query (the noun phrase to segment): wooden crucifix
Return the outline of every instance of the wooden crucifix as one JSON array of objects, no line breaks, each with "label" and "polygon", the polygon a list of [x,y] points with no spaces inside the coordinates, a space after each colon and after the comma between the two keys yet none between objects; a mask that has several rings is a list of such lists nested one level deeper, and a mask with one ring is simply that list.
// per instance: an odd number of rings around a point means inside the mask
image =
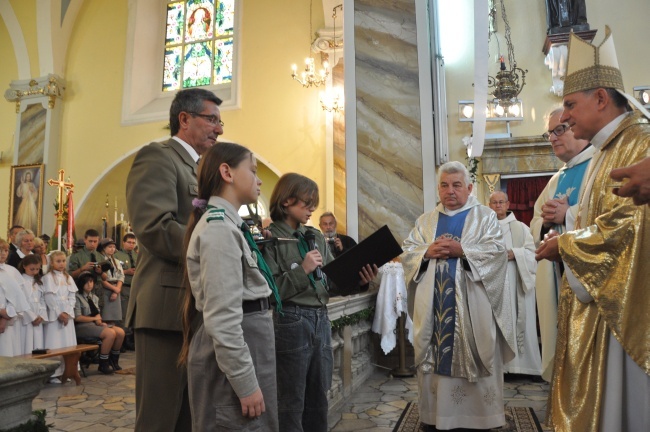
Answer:
[{"label": "wooden crucifix", "polygon": [[58,187],[58,201],[59,205],[56,213],[57,219],[58,248],[58,250],[61,250],[61,239],[62,233],[64,199],[66,190],[73,191],[74,187],[74,184],[70,182],[65,182],[64,177],[65,172],[62,168],[58,172],[58,180],[48,179],[48,185]]}]

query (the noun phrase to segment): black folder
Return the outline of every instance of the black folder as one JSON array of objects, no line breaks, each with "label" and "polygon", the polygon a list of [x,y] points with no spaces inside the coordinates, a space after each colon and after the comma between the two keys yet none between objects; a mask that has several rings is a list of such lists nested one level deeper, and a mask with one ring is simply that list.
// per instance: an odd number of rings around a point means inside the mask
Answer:
[{"label": "black folder", "polygon": [[350,249],[322,268],[322,271],[339,287],[354,287],[358,285],[361,279],[359,273],[363,266],[367,264],[375,264],[380,267],[403,253],[401,247],[394,237],[387,225],[384,226],[355,246]]}]

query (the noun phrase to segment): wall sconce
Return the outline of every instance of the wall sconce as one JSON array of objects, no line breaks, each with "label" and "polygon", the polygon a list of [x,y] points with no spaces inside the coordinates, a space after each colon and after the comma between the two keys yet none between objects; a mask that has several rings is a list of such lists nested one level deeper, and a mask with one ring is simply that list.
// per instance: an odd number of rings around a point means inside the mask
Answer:
[{"label": "wall sconce", "polygon": [[[523,121],[523,103],[520,99],[516,99],[516,101],[507,107],[505,107],[496,101],[489,102],[486,111],[486,121],[497,122]],[[459,100],[459,121],[464,122],[473,122],[474,118],[474,101],[470,100]]]},{"label": "wall sconce", "polygon": [[634,96],[645,108],[650,108],[650,86],[638,86],[633,88]]},{"label": "wall sconce", "polygon": [[[523,121],[523,102],[519,99],[513,100],[507,107],[502,105],[496,99],[489,102],[486,108],[486,122],[505,122],[506,126],[506,134],[486,134],[485,137],[489,139],[496,138],[508,138],[512,136],[510,129],[510,121]],[[474,101],[470,100],[459,100],[459,122],[474,122]]]},{"label": "wall sconce", "polygon": [[319,97],[322,109],[328,112],[337,113],[344,110],[344,99],[343,92],[341,88],[336,87],[334,88],[329,88],[324,92],[319,92]]}]

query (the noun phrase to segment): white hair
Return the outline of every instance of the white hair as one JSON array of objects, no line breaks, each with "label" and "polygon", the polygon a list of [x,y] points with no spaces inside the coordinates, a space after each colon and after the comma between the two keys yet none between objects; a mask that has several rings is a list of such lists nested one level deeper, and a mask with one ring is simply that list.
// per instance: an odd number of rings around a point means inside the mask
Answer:
[{"label": "white hair", "polygon": [[561,116],[564,110],[564,107],[560,105],[552,109],[544,118],[546,125],[548,125],[551,118],[559,114],[561,118]]},{"label": "white hair", "polygon": [[449,174],[462,173],[465,183],[466,187],[471,184],[470,177],[469,173],[465,165],[460,162],[456,161],[450,161],[440,166],[438,173],[438,183],[440,183],[442,174],[445,173]]},{"label": "white hair", "polygon": [[503,194],[505,198],[506,201],[510,201],[509,200],[507,193],[501,190],[497,190],[490,194],[489,199],[491,200],[494,195],[498,193]]},{"label": "white hair", "polygon": [[23,238],[30,235],[34,237],[35,237],[33,231],[28,229],[24,229],[17,234],[15,238],[16,244],[16,245],[21,246]]}]

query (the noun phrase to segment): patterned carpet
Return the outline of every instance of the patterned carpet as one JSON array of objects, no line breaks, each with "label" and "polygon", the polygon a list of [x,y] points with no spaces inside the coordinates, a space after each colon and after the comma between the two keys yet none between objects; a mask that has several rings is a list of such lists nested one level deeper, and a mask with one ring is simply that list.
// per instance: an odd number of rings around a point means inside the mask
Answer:
[{"label": "patterned carpet", "polygon": [[[505,407],[505,413],[507,424],[500,428],[492,430],[495,432],[541,432],[543,431],[537,418],[533,410],[527,407]],[[425,432],[419,420],[419,414],[417,402],[410,402],[404,410],[393,432]]]}]

